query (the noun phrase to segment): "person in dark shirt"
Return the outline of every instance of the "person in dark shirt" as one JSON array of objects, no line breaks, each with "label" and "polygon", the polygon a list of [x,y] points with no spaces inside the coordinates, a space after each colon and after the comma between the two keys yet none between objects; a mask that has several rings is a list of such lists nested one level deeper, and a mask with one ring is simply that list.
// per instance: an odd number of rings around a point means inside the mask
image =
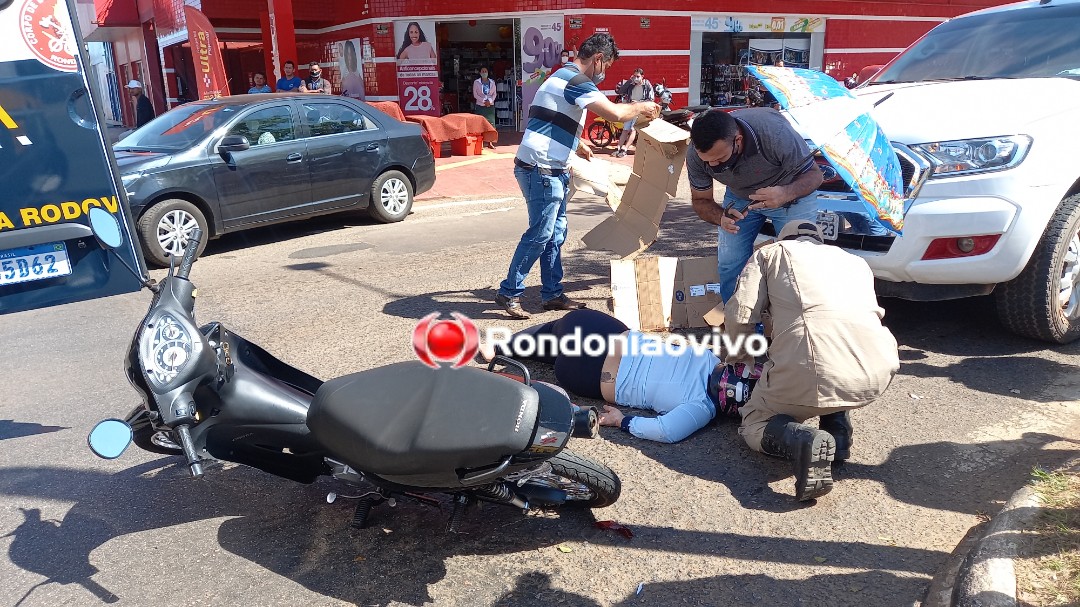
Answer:
[{"label": "person in dark shirt", "polygon": [[149,99],[144,93],[143,85],[137,80],[132,79],[126,86],[130,95],[135,99],[136,109],[136,128],[139,128],[153,120],[156,116],[155,111]]}]

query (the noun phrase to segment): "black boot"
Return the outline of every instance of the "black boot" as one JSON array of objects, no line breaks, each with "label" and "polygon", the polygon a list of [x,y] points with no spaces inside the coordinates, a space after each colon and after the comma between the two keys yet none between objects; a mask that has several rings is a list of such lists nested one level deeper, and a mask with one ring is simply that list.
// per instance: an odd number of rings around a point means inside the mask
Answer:
[{"label": "black boot", "polygon": [[853,428],[850,417],[849,411],[845,411],[824,415],[819,418],[819,428],[827,432],[833,436],[836,446],[835,461],[847,461],[850,457],[850,451],[853,441],[852,437],[853,433]]},{"label": "black boot", "polygon": [[762,451],[769,455],[786,458],[792,461],[796,485],[796,497],[800,502],[820,497],[832,490],[831,466],[836,446],[832,435],[807,425],[795,422],[793,416],[779,415],[772,418],[766,426],[762,440]]}]

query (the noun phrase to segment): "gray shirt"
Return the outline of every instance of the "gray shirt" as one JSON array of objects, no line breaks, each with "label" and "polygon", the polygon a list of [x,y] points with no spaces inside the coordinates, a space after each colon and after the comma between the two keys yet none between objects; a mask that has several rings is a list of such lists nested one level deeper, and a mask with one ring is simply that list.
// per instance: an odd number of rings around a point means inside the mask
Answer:
[{"label": "gray shirt", "polygon": [[[813,167],[814,163],[805,141],[779,112],[770,108],[749,108],[730,112],[741,128],[743,135],[743,149],[732,169],[722,170],[701,160],[694,146],[690,146],[686,158],[687,174],[690,186],[695,190],[713,190],[713,179],[727,186],[732,194],[740,198],[746,199],[757,190],[766,187],[791,183],[800,175]],[[777,179],[785,174],[789,175],[778,184]]]}]

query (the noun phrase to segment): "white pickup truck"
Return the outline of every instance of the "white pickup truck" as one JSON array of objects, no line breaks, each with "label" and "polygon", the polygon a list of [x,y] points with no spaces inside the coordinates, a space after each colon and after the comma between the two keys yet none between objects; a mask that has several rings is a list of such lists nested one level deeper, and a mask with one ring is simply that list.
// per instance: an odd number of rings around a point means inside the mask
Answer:
[{"label": "white pickup truck", "polygon": [[[878,295],[917,300],[936,300],[993,294],[1001,323],[1013,333],[1064,344],[1080,337],[1080,26],[1080,0],[1047,0],[1016,3],[967,14],[938,25],[853,92],[873,103],[888,95],[872,113],[897,149],[911,202],[900,237],[872,233],[856,216],[840,213],[834,243],[866,259],[878,279]],[[818,194],[823,209],[850,212],[851,189],[825,169],[827,180]]]}]

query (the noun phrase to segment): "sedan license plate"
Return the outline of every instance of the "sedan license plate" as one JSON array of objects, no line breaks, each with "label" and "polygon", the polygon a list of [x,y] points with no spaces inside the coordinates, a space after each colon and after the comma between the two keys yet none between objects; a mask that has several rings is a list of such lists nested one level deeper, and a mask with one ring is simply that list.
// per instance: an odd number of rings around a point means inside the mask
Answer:
[{"label": "sedan license plate", "polygon": [[838,213],[819,211],[816,222],[822,233],[823,238],[828,241],[833,241],[837,239],[839,230],[839,218]]},{"label": "sedan license plate", "polygon": [[71,275],[71,266],[64,242],[37,245],[0,251],[0,286]]}]

